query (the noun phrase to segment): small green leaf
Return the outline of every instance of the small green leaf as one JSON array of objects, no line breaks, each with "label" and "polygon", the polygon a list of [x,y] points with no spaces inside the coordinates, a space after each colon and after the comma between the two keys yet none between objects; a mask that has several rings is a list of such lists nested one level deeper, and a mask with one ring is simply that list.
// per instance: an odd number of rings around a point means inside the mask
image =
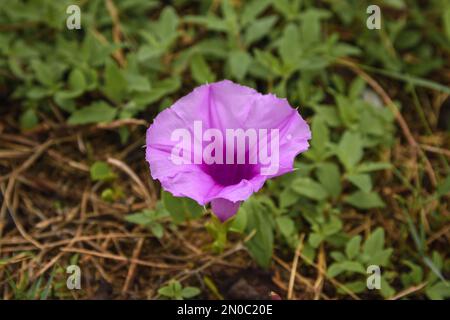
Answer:
[{"label": "small green leaf", "polygon": [[278,51],[285,65],[289,67],[292,71],[299,63],[299,58],[302,52],[301,41],[299,35],[299,29],[297,25],[293,23],[289,23],[285,27],[281,38],[279,42]]},{"label": "small green leaf", "polygon": [[174,297],[174,293],[175,294],[173,286],[169,285],[163,287],[158,290],[158,294],[163,296],[171,298]]},{"label": "small green leaf", "polygon": [[175,197],[170,193],[163,191],[162,194],[162,200],[165,208],[171,215],[175,223],[180,223],[187,220],[200,217],[203,212],[203,208],[200,206],[193,200],[189,198]]},{"label": "small green leaf", "polygon": [[155,223],[150,224],[150,229],[153,235],[158,238],[162,238],[163,234],[164,234],[164,230],[163,226],[159,223],[155,222]]},{"label": "small green leaf", "polygon": [[260,266],[264,268],[268,268],[272,257],[273,249],[273,242],[274,240],[270,214],[256,199],[251,199],[242,205],[242,209],[247,211],[248,222],[247,223],[246,233],[256,232],[254,235],[246,244],[251,255]]},{"label": "small green leaf", "polygon": [[85,77],[81,70],[77,69],[73,69],[69,76],[69,85],[71,90],[83,92],[85,89],[87,85]]},{"label": "small green leaf", "polygon": [[362,191],[366,193],[370,192],[372,188],[372,182],[371,178],[369,174],[349,174],[345,177]]},{"label": "small green leaf", "polygon": [[27,109],[26,111],[22,113],[19,120],[21,129],[28,130],[34,128],[39,122],[39,120],[36,114],[36,112],[32,109]]},{"label": "small green leaf", "polygon": [[241,24],[244,26],[251,22],[255,20],[255,18],[265,10],[269,4],[270,4],[271,0],[254,0],[250,1],[246,1],[242,13],[241,18],[240,16]]},{"label": "small green leaf", "polygon": [[159,19],[157,23],[157,28],[155,28],[155,32],[158,34],[159,38],[165,40],[165,39],[170,40],[168,39],[172,40],[177,34],[177,30],[179,19],[175,10],[171,6],[166,6],[161,13]]},{"label": "small green leaf", "polygon": [[231,74],[238,80],[242,80],[245,76],[246,74],[251,61],[251,57],[247,52],[241,51],[232,51],[229,56],[229,62]]},{"label": "small green leaf", "polygon": [[311,128],[312,137],[314,137],[311,142],[312,148],[318,152],[320,157],[323,155],[326,150],[330,137],[329,129],[324,119],[320,116],[316,116],[313,120]]},{"label": "small green leaf", "polygon": [[117,110],[104,102],[95,102],[88,106],[75,111],[68,119],[68,123],[72,125],[79,125],[93,123],[104,122],[108,122],[113,120],[116,116]]},{"label": "small green leaf", "polygon": [[426,291],[426,295],[427,295],[429,299],[436,300],[442,300],[449,299],[450,297],[450,285],[447,283],[441,281],[431,286],[427,287]]},{"label": "small green leaf", "polygon": [[263,37],[268,34],[273,27],[277,20],[277,16],[269,16],[253,21],[246,30],[244,36],[244,41],[247,46],[249,46]]},{"label": "small green leaf", "polygon": [[338,262],[334,263],[328,268],[327,272],[328,276],[333,278],[340,274],[344,272],[366,274],[366,271],[361,263],[353,261],[344,261],[342,262]]},{"label": "small green leaf", "polygon": [[298,201],[299,197],[299,195],[290,188],[286,188],[280,193],[279,198],[280,208],[285,208],[290,206],[294,204]]},{"label": "small green leaf", "polygon": [[366,173],[381,170],[385,170],[393,168],[391,163],[383,162],[363,162],[357,166],[355,171],[358,173]]},{"label": "small green leaf", "polygon": [[318,165],[317,172],[317,176],[319,181],[332,197],[336,198],[340,195],[342,188],[340,178],[340,172],[338,166],[334,163],[322,163]]},{"label": "small green leaf", "polygon": [[291,218],[286,216],[281,216],[283,217],[278,217],[276,220],[277,225],[280,231],[285,237],[289,237],[296,232],[296,230],[294,222]]},{"label": "small green leaf", "polygon": [[363,246],[363,253],[368,256],[370,257],[383,250],[384,244],[384,230],[380,227],[379,227],[368,237]]},{"label": "small green leaf", "polygon": [[101,161],[97,161],[91,166],[90,171],[90,175],[92,180],[95,181],[104,181],[108,180],[116,178],[115,177],[115,175],[108,164],[105,162]]},{"label": "small green leaf", "polygon": [[355,258],[358,253],[359,253],[361,241],[361,236],[357,235],[358,236],[355,236],[347,242],[345,250],[346,254],[349,259],[351,259]]},{"label": "small green leaf", "polygon": [[361,209],[382,208],[386,205],[385,204],[378,194],[379,193],[374,192],[370,192],[356,191],[345,198],[344,201],[350,204],[355,207]]},{"label": "small green leaf", "polygon": [[327,190],[320,184],[310,178],[305,177],[295,179],[292,184],[292,189],[296,192],[311,199],[319,201],[327,198],[328,194]]},{"label": "small green leaf", "polygon": [[322,235],[317,233],[312,233],[309,235],[308,242],[313,248],[317,248],[322,241],[324,240]]},{"label": "small green leaf", "polygon": [[352,170],[359,162],[362,158],[363,152],[362,140],[359,134],[350,131],[346,131],[342,137],[339,143],[337,151],[337,155],[339,159],[348,171]]},{"label": "small green leaf", "polygon": [[247,223],[247,215],[245,210],[243,210],[239,209],[239,210],[235,216],[233,217],[229,227],[229,231],[240,233],[243,233],[246,227]]},{"label": "small green leaf", "polygon": [[144,210],[144,211],[128,215],[125,218],[126,221],[144,226],[147,226],[153,222],[155,217],[154,212],[153,212],[149,210]]},{"label": "small green leaf", "polygon": [[165,96],[177,90],[181,86],[181,82],[179,77],[173,77],[165,79],[159,81],[154,84],[149,92],[137,92],[134,97],[133,101],[140,105],[145,106],[159,100]]},{"label": "small green leaf", "polygon": [[102,90],[109,98],[115,101],[122,101],[126,95],[127,89],[127,82],[123,73],[119,68],[115,62],[109,61],[106,65],[105,74],[104,72],[105,84]]},{"label": "small green leaf", "polygon": [[215,81],[215,75],[213,74],[203,56],[199,54],[197,54],[192,57],[191,64],[190,63],[192,77],[193,77],[195,81],[199,84],[203,84],[213,82]]},{"label": "small green leaf", "polygon": [[183,288],[181,293],[183,297],[184,298],[188,299],[196,296],[200,294],[201,293],[200,289],[199,289],[195,287],[187,287]]}]

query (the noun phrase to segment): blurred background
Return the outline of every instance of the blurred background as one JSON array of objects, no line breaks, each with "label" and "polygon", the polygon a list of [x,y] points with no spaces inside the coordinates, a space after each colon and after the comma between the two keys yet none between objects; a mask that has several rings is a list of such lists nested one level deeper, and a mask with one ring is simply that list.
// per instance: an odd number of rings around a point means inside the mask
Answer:
[{"label": "blurred background", "polygon": [[[73,1],[57,0],[0,1],[0,299],[265,299],[272,293],[284,299],[445,299],[450,297],[450,216],[449,212],[450,108],[450,1],[393,0],[377,1],[353,0],[314,1],[302,0],[223,0],[189,1],[105,0]],[[243,205],[235,218],[223,224],[203,208],[188,199],[176,198],[160,190],[159,184],[151,179],[144,157],[145,130],[159,112],[200,84],[227,79],[288,99],[310,124],[313,136],[310,150],[297,158],[295,172],[270,181]]]}]

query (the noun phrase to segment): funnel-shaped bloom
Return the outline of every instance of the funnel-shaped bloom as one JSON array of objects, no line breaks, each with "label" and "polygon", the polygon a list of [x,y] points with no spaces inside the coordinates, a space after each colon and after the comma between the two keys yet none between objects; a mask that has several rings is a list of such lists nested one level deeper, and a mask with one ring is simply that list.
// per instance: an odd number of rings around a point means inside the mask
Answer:
[{"label": "funnel-shaped bloom", "polygon": [[241,202],[247,199],[261,188],[267,179],[292,171],[295,156],[309,148],[308,140],[311,136],[309,127],[296,110],[291,107],[286,99],[281,99],[271,94],[263,95],[251,88],[226,80],[200,86],[176,102],[169,108],[160,113],[149,128],[146,137],[146,159],[149,163],[152,177],[159,180],[163,188],[175,196],[192,198],[201,205],[211,204],[213,211],[223,222],[236,213]]}]

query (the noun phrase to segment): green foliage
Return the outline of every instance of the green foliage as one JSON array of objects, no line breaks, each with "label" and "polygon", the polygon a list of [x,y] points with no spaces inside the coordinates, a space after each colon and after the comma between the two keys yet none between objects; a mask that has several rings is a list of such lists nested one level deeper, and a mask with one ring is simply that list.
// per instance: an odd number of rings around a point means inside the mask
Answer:
[{"label": "green foliage", "polygon": [[126,221],[140,225],[149,229],[156,238],[162,238],[164,234],[164,227],[162,223],[169,215],[163,206],[161,202],[159,202],[154,210],[143,210],[143,211],[128,215],[125,218]]},{"label": "green foliage", "polygon": [[252,199],[244,204],[240,210],[244,211],[245,215],[247,216],[246,233],[250,235],[254,233],[250,240],[245,243],[250,253],[257,263],[263,267],[267,268],[269,267],[273,251],[273,244],[274,240],[273,231],[273,224],[270,213],[267,207],[260,201]]},{"label": "green foliage", "polygon": [[[355,276],[361,280],[348,282],[344,282],[344,285],[349,288],[352,292],[357,293],[364,291],[366,288],[365,282],[368,275],[366,272],[368,266],[373,265],[380,267],[389,267],[391,263],[390,260],[393,250],[392,248],[385,249],[385,236],[383,228],[377,228],[365,241],[361,246],[361,236],[354,236],[346,243],[345,247],[344,254],[339,251],[335,251],[330,253],[335,261],[328,268],[327,273],[329,277],[338,277],[345,280],[350,276]],[[381,287],[380,294],[386,298],[390,297],[396,292],[389,283],[386,271],[381,276]],[[354,285],[360,282],[362,285]]]},{"label": "green foliage", "polygon": [[115,178],[116,177],[114,173],[110,167],[106,162],[100,161],[96,161],[90,168],[90,175],[92,180],[95,181],[107,181]]},{"label": "green foliage", "polygon": [[189,198],[174,197],[171,193],[163,191],[161,197],[163,203],[165,208],[169,213],[171,215],[174,222],[179,223],[183,222],[190,219],[194,219],[200,217],[203,212],[203,208],[200,206],[193,200]]},{"label": "green foliage", "polygon": [[176,281],[172,281],[167,285],[163,287],[162,287],[158,290],[158,294],[166,298],[175,300],[179,300],[190,299],[196,296],[197,296],[202,292],[196,287],[187,286],[189,287],[183,287],[180,282]]}]

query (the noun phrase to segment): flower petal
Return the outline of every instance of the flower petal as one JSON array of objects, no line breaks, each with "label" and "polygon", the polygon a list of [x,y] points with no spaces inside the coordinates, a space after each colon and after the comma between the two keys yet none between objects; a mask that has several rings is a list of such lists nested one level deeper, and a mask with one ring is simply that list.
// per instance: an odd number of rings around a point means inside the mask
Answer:
[{"label": "flower petal", "polygon": [[212,200],[211,205],[212,210],[215,215],[223,222],[225,221],[237,213],[238,210],[241,203],[242,202],[233,202],[226,199],[221,198],[217,198],[217,199]]}]

